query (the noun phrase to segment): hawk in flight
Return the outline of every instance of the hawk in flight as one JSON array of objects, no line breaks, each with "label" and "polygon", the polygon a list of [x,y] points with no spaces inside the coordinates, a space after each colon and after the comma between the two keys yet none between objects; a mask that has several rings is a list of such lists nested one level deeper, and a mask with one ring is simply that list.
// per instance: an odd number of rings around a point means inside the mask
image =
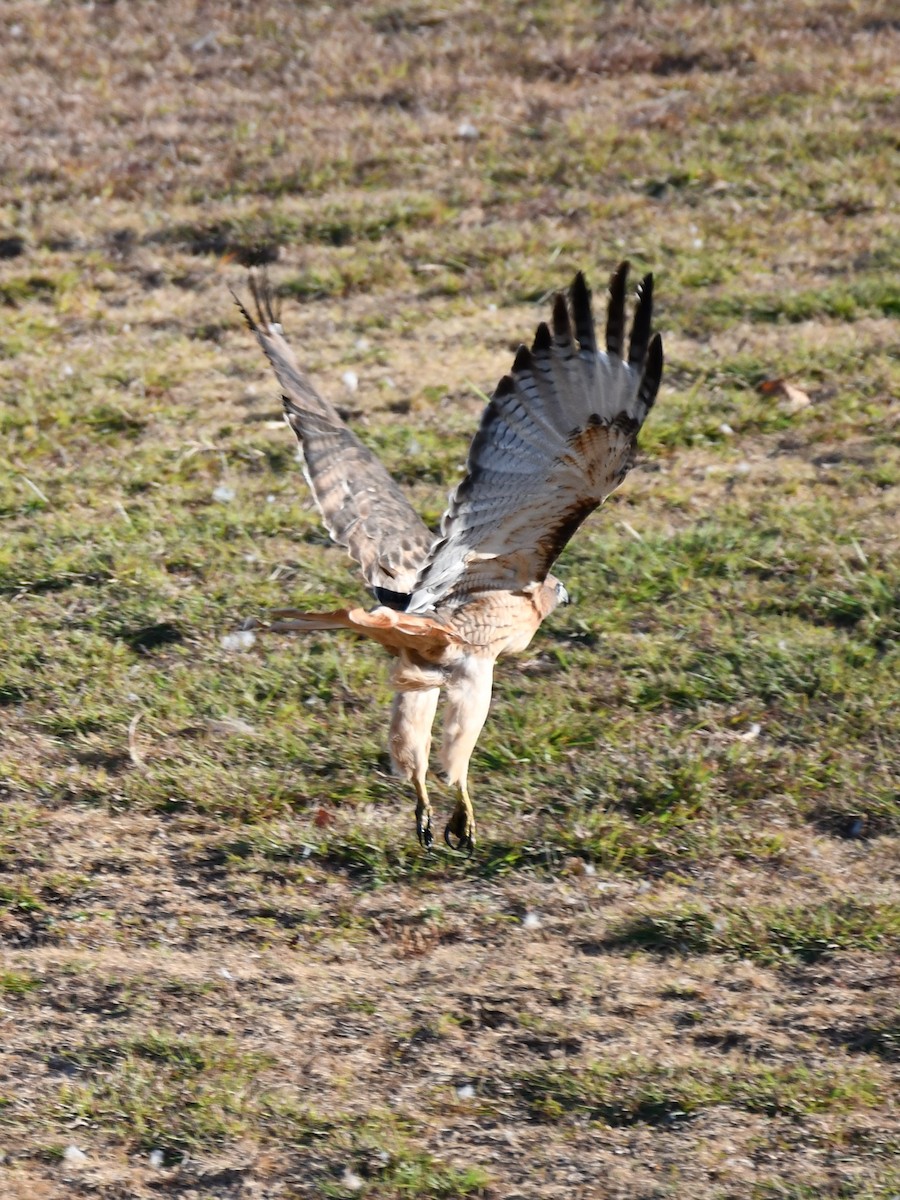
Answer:
[{"label": "hawk in flight", "polygon": [[604,349],[598,349],[589,288],[579,272],[567,295],[555,295],[551,325],[539,323],[531,348],[522,345],[486,407],[468,454],[465,476],[452,493],[438,535],[427,528],[388,472],[302,372],[278,322],[267,283],[251,276],[254,316],[237,301],[276,375],[282,391],[285,417],[300,443],[307,481],[331,538],[356,560],[378,603],[370,612],[358,607],[319,614],[281,609],[268,627],[272,631],[347,629],[381,643],[394,658],[390,752],[393,768],[415,788],[417,837],[424,847],[432,845],[431,808],[426,785],[433,724],[441,688],[447,689],[441,761],[457,799],[443,836],[450,848],[471,851],[475,840],[474,812],[467,785],[469,763],[490,706],[494,663],[501,654],[524,651],[543,620],[569,596],[549,570],[583,520],[618,486],[633,463],[638,433],[659,389],[663,362],[661,337],[651,334],[653,276],[642,279],[627,346],[625,309],[628,263],[622,263],[610,280]]}]

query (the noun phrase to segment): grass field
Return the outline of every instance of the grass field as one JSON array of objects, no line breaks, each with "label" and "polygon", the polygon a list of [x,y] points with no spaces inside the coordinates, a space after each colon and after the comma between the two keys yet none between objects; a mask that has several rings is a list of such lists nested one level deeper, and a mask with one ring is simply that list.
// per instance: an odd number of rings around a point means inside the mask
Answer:
[{"label": "grass field", "polygon": [[[8,0],[0,13],[0,1013],[0,1195],[25,1200],[455,1198],[653,1200],[895,1200],[900,1193],[900,641],[898,637],[900,22],[884,2],[498,3],[490,14],[463,0],[328,5]],[[552,616],[522,660],[504,662],[471,775],[481,843],[471,860],[417,848],[411,795],[389,776],[387,669],[377,648],[322,636],[228,648],[241,620],[283,605],[331,607],[363,597],[347,558],[328,545],[306,491],[272,377],[229,297],[252,264],[269,264],[287,331],[312,375],[401,479],[428,521],[438,521],[484,400],[561,287],[582,267],[598,292],[621,257],[655,272],[668,369],[635,472],[567,549],[558,569],[576,603]],[[452,798],[435,788],[439,827]]]}]

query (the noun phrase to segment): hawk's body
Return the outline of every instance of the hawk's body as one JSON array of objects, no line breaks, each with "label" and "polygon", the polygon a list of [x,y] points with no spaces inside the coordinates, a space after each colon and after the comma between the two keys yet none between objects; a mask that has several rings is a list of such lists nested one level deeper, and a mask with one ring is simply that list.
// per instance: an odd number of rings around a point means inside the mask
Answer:
[{"label": "hawk's body", "polygon": [[319,614],[280,611],[270,628],[276,631],[346,628],[382,643],[395,657],[390,750],[394,768],[414,784],[417,795],[417,831],[423,844],[431,844],[430,809],[426,786],[432,727],[441,687],[448,693],[441,756],[449,782],[457,789],[457,804],[444,836],[472,846],[475,822],[467,788],[468,765],[490,705],[494,661],[500,654],[521,652],[566,592],[548,571],[575,530],[622,480],[633,460],[638,430],[654,401],[661,377],[662,351],[658,334],[651,339],[652,279],[648,275],[639,289],[627,360],[624,354],[626,263],[611,279],[605,353],[597,350],[588,288],[579,273],[571,289],[571,310],[561,295],[554,302],[552,330],[541,323],[530,350],[520,346],[512,371],[497,387],[469,451],[466,475],[452,495],[437,538],[422,523],[385,469],[302,374],[273,313],[268,291],[252,282],[257,318],[242,310],[282,384],[286,418],[300,440],[309,484],[331,536],[355,558],[381,604],[370,612],[358,609]]}]

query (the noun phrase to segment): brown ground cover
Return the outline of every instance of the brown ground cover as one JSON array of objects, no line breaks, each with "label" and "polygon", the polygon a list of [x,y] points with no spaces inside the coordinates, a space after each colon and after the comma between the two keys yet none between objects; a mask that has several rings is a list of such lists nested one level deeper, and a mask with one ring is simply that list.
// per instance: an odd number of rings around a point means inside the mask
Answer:
[{"label": "brown ground cover", "polygon": [[[888,1200],[900,1194],[897,610],[898,162],[900,27],[889,3],[498,4],[82,3],[9,0],[0,11],[0,1047],[0,1196],[35,1198],[553,1197]],[[583,267],[598,290],[621,257],[656,273],[668,371],[638,469],[567,550],[559,570],[575,600],[499,678],[491,717],[472,766],[481,845],[470,861],[415,846],[411,798],[390,778],[386,756],[387,678],[378,651],[336,639],[222,644],[243,618],[285,604],[325,607],[362,596],[341,553],[328,548],[302,482],[273,384],[227,293],[265,264],[284,302],[284,324],[312,374],[437,521],[484,399],[547,309],[546,297]]]}]

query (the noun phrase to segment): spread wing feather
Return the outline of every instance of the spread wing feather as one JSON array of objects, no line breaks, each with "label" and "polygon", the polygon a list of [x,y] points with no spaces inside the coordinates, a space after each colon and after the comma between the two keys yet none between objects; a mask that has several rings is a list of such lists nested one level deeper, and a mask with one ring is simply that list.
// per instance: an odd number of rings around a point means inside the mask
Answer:
[{"label": "spread wing feather", "polygon": [[301,370],[273,310],[272,297],[265,277],[259,282],[252,274],[250,280],[255,316],[235,297],[236,302],[273,368],[282,389],[285,417],[300,442],[307,481],[329,534],[360,565],[364,578],[386,603],[403,602],[411,589],[434,538],[379,460],[346,425],[335,408],[319,394]]},{"label": "spread wing feather", "polygon": [[606,331],[606,352],[598,352],[588,287],[579,272],[570,291],[570,305],[561,294],[555,298],[551,327],[540,324],[531,349],[520,347],[511,374],[501,379],[470,448],[466,475],[452,495],[436,541],[419,575],[407,612],[422,612],[437,603],[462,599],[477,591],[503,589],[518,590],[543,579],[580,523],[617,487],[632,464],[638,431],[655,399],[662,373],[662,345],[658,334],[651,339],[652,277],[648,275],[638,288],[638,302],[625,361],[625,298],[628,264],[624,262],[611,279]]}]

